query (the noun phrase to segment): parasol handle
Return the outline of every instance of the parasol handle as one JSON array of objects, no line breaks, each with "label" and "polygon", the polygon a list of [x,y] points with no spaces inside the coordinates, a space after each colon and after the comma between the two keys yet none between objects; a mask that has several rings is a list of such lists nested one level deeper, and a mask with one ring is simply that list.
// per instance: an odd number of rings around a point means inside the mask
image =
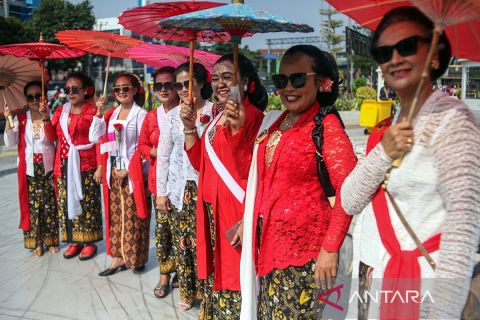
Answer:
[{"label": "parasol handle", "polygon": [[45,89],[44,71],[45,71],[44,67],[44,63],[42,62],[41,64],[42,68],[41,73],[42,71],[41,78],[42,83],[41,94],[41,102],[44,103],[45,103],[45,92],[44,87]]},{"label": "parasol handle", "polygon": [[[420,94],[425,82],[430,75],[429,70],[430,72],[430,67],[433,56],[436,51],[440,36],[443,31],[440,27],[435,27],[433,36],[430,48],[427,57],[419,84],[416,89],[415,95],[412,101],[407,120],[411,121],[412,119],[418,104]],[[403,156],[392,161],[392,167],[399,168],[403,160],[404,156]]]},{"label": "parasol handle", "polygon": [[233,83],[234,87],[235,86],[237,85],[238,69],[238,53],[239,47],[238,49],[239,44],[236,42],[234,42],[233,54],[234,64]]},{"label": "parasol handle", "polygon": [[[10,126],[10,128],[14,128],[14,124],[12,115],[10,113],[7,118]],[[7,107],[7,103],[4,90],[0,90],[2,91],[2,94],[4,102],[4,108]]]},{"label": "parasol handle", "polygon": [[107,92],[107,86],[108,82],[109,72],[111,57],[111,52],[108,52],[107,61],[106,72],[104,85],[103,92],[103,96],[106,96]]},{"label": "parasol handle", "polygon": [[188,95],[189,101],[192,105],[193,106],[193,87],[194,59],[194,48],[195,42],[194,38],[189,40],[190,48],[189,67],[189,83],[188,90],[189,94]]}]

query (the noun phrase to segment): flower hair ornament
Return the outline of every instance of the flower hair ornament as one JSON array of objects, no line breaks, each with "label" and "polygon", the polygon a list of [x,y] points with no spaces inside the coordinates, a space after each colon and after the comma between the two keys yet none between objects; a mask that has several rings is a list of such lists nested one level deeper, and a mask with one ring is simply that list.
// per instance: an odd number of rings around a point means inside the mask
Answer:
[{"label": "flower hair ornament", "polygon": [[249,85],[248,89],[248,93],[250,93],[250,94],[254,92],[255,90],[256,83],[255,80],[252,80]]},{"label": "flower hair ornament", "polygon": [[212,82],[212,74],[207,70],[206,82]]},{"label": "flower hair ornament", "polygon": [[321,81],[319,91],[322,92],[332,92],[332,87],[334,83],[334,82],[331,78],[327,77],[324,77]]}]

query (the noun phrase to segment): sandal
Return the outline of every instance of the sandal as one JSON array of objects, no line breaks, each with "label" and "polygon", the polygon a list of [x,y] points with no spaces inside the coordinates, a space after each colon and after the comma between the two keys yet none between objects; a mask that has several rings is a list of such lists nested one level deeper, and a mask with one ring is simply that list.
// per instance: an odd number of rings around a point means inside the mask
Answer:
[{"label": "sandal", "polygon": [[161,299],[166,297],[169,293],[170,290],[168,285],[166,285],[158,284],[154,289],[154,294],[156,297]]},{"label": "sandal", "polygon": [[187,311],[192,308],[192,304],[190,304],[184,301],[180,301],[178,304],[177,309],[181,310],[182,311]]},{"label": "sandal", "polygon": [[81,251],[79,256],[79,260],[83,260],[82,261],[90,259],[95,256],[95,255],[97,251],[97,246],[94,244],[87,244],[89,245],[85,245]]},{"label": "sandal", "polygon": [[60,251],[60,247],[58,246],[50,246],[48,250],[51,253],[58,253]]},{"label": "sandal", "polygon": [[176,273],[172,280],[172,288],[179,288],[179,282],[177,274]]},{"label": "sandal", "polygon": [[70,245],[68,249],[63,253],[63,257],[66,259],[70,259],[78,255],[82,249],[83,247],[82,245],[75,243],[71,245]]},{"label": "sandal", "polygon": [[37,244],[37,247],[33,250],[32,255],[32,256],[39,257],[43,256],[44,253],[43,246],[42,244]]}]

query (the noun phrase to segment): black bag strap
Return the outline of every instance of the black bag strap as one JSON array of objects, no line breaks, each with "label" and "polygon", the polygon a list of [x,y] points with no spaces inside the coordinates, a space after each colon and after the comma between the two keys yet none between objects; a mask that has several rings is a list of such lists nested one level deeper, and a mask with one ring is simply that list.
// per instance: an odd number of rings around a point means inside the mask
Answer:
[{"label": "black bag strap", "polygon": [[317,170],[319,181],[323,188],[327,198],[335,197],[336,191],[333,186],[331,182],[330,178],[324,159],[322,151],[323,147],[323,132],[324,128],[323,121],[326,116],[330,114],[334,114],[339,120],[343,128],[345,128],[344,124],[337,110],[334,106],[327,106],[320,108],[318,113],[314,119],[317,125],[313,130],[312,135],[314,141],[317,149],[316,153],[316,157],[318,165]]}]

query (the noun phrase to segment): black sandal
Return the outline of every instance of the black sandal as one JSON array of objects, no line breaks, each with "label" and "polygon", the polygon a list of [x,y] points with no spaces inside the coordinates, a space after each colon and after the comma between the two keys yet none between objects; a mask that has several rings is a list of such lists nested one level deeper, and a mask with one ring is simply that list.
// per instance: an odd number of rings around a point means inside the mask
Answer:
[{"label": "black sandal", "polygon": [[162,299],[166,297],[169,294],[170,290],[168,285],[166,285],[158,284],[154,289],[154,295],[158,298]]}]

